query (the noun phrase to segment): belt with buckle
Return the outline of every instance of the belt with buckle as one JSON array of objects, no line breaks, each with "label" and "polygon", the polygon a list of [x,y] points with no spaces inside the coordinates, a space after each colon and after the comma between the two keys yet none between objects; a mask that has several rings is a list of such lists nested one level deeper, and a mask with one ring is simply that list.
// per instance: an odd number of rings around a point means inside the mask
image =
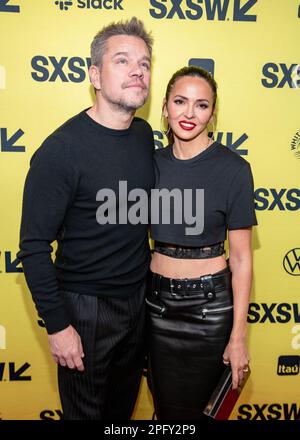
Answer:
[{"label": "belt with buckle", "polygon": [[188,279],[190,278],[182,279],[177,279],[164,277],[158,274],[153,274],[152,285],[153,291],[165,291],[170,292],[173,296],[191,295],[199,293],[203,293],[206,298],[210,300],[215,299],[215,293],[222,291],[231,286],[231,274],[229,270],[227,270],[223,273],[212,275],[210,274],[202,276],[198,278]]}]

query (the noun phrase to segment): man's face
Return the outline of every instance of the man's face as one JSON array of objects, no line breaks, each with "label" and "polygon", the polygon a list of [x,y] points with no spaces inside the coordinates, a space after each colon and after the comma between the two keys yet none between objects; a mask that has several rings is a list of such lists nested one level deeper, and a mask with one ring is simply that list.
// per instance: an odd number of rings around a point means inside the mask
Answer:
[{"label": "man's face", "polygon": [[102,65],[100,69],[100,93],[105,100],[110,104],[120,110],[128,112],[134,111],[143,105],[147,98],[149,93],[151,60],[149,51],[144,41],[140,38],[132,36],[120,35],[108,38],[106,49],[102,59]]}]

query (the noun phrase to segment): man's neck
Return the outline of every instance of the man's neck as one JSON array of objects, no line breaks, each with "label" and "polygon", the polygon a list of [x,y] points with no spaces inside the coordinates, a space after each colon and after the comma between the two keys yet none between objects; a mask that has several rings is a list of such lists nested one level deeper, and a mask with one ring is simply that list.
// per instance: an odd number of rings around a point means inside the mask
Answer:
[{"label": "man's neck", "polygon": [[94,105],[86,112],[93,120],[102,125],[109,128],[118,130],[127,129],[130,125],[134,116],[134,112],[130,113],[126,112],[113,108],[104,101],[102,100],[100,104],[97,100]]}]

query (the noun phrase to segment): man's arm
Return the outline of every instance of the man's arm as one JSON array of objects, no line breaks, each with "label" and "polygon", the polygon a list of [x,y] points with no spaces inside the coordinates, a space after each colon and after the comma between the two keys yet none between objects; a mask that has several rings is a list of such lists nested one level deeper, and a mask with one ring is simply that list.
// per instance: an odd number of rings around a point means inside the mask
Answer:
[{"label": "man's arm", "polygon": [[[70,325],[70,319],[65,308],[58,286],[55,269],[51,257],[52,248],[51,243],[56,240],[68,208],[72,202],[76,189],[76,173],[68,151],[68,146],[57,137],[51,136],[43,144],[33,156],[24,189],[21,227],[20,236],[20,250],[17,256],[22,262],[26,280],[39,314],[44,320],[49,337],[53,357],[63,365],[67,364],[72,368],[72,363],[81,368],[81,361],[82,349],[80,339],[75,330]],[[70,355],[69,351],[74,352],[74,346],[77,346],[75,355]],[[74,357],[74,361],[69,360]]]}]

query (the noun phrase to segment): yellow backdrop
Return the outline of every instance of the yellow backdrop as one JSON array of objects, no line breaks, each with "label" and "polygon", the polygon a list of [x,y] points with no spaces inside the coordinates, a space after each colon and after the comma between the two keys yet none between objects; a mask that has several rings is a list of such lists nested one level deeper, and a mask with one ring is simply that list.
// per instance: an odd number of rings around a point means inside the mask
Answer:
[{"label": "yellow backdrop", "polygon": [[[0,258],[0,419],[59,419],[61,414],[56,381],[56,369],[49,355],[47,336],[40,324],[16,256],[18,244],[23,185],[31,156],[46,136],[67,119],[92,104],[93,94],[87,75],[90,42],[100,28],[111,21],[128,18],[134,15],[142,19],[155,38],[151,97],[146,105],[138,114],[149,121],[154,131],[157,147],[161,147],[167,143],[160,130],[160,108],[167,81],[175,70],[189,63],[197,63],[212,70],[219,85],[219,101],[218,122],[215,136],[230,148],[243,155],[251,163],[254,175],[259,226],[254,232],[254,283],[249,314],[249,341],[252,375],[231,415],[231,419],[300,419],[299,399],[300,313],[299,297],[300,265],[299,218],[300,204],[299,174],[300,166],[300,139],[299,116],[300,81],[299,36],[300,15],[299,0],[79,0],[66,1],[44,0],[0,0],[0,19],[1,52],[0,63],[0,205],[1,209]],[[151,398],[144,382],[135,413],[135,419],[150,419],[152,414]]]}]

